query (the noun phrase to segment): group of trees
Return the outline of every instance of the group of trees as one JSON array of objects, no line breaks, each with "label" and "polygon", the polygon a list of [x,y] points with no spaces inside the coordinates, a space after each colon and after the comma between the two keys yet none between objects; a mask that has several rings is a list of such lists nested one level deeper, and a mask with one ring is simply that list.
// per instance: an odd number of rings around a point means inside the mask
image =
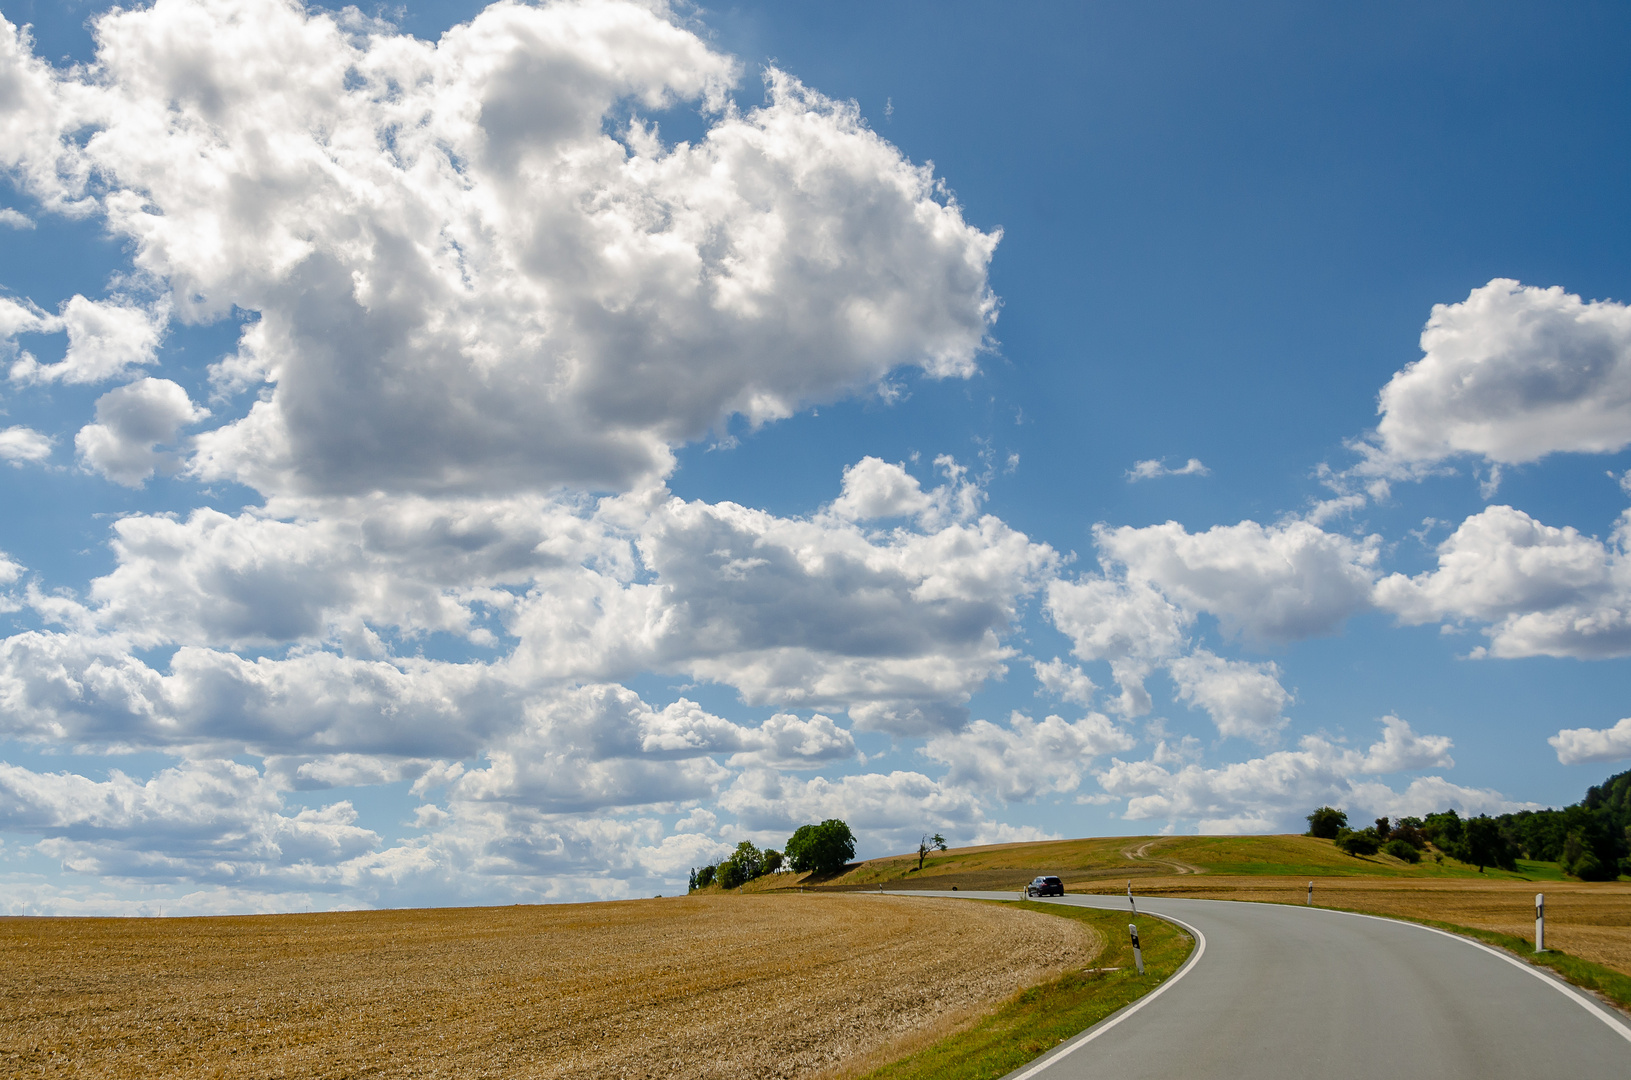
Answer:
[{"label": "group of trees", "polygon": [[1518,858],[1559,863],[1564,872],[1584,880],[1613,880],[1622,873],[1631,874],[1631,774],[1630,770],[1589,789],[1583,801],[1560,810],[1523,811],[1492,817],[1485,815],[1464,819],[1452,809],[1418,818],[1377,819],[1375,825],[1359,830],[1350,829],[1345,812],[1327,805],[1308,815],[1309,835],[1332,839],[1341,849],[1357,856],[1384,852],[1415,863],[1429,844],[1444,854],[1482,869],[1489,866],[1514,870]]},{"label": "group of trees", "polygon": [[786,842],[784,850],[766,849],[762,851],[748,841],[741,841],[731,856],[720,863],[691,869],[689,886],[692,891],[718,883],[723,889],[734,889],[750,880],[784,869],[826,875],[838,872],[854,857],[855,837],[847,824],[839,819],[828,819],[818,824],[802,825]]},{"label": "group of trees", "polygon": [[1310,827],[1307,835],[1332,839],[1341,850],[1353,855],[1371,855],[1380,851],[1411,863],[1419,862],[1429,841],[1422,819],[1406,817],[1393,822],[1387,817],[1377,818],[1373,826],[1358,830],[1349,828],[1346,812],[1325,805],[1308,816]]},{"label": "group of trees", "polygon": [[767,874],[779,871],[784,865],[784,853],[768,848],[761,851],[749,841],[741,841],[730,857],[717,864],[691,869],[689,887],[693,891],[716,882],[726,889],[733,889],[748,881]]}]

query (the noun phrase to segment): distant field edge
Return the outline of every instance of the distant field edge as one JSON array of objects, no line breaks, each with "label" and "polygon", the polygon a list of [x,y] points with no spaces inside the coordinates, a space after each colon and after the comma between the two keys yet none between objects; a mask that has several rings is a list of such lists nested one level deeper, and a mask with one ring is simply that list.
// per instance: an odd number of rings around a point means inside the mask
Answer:
[{"label": "distant field edge", "polygon": [[1125,912],[1029,901],[970,899],[974,902],[1002,904],[1084,922],[1099,932],[1107,943],[1092,969],[1068,972],[1016,993],[993,1012],[902,1057],[866,1071],[854,1070],[830,1075],[845,1080],[1001,1080],[1120,1014],[1125,1015],[1178,978],[1203,948],[1198,932],[1170,918],[1143,913],[1139,920],[1146,975],[1137,975],[1127,931],[1128,916]]}]

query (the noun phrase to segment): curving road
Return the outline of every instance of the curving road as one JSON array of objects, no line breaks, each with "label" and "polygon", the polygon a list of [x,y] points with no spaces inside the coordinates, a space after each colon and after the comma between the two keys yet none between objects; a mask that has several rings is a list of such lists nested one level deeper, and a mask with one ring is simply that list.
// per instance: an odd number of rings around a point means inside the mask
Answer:
[{"label": "curving road", "polygon": [[[1532,967],[1462,938],[1403,922],[1293,906],[1162,898],[1138,901],[1142,921],[1160,913],[1199,933],[1202,944],[1182,971],[1157,991],[1011,1075],[1009,1080],[1129,1080],[1185,1078],[1452,1080],[1631,1077],[1631,1023],[1582,992]],[[1056,902],[1127,911],[1124,896],[1071,896]],[[1013,893],[935,893],[953,897],[1012,899]]]}]

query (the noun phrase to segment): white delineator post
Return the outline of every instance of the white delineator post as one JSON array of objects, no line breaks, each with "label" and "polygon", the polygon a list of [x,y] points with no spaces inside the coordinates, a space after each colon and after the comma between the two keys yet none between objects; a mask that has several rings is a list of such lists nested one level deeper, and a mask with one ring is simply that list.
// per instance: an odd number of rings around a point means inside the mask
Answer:
[{"label": "white delineator post", "polygon": [[1544,943],[1544,893],[1537,893],[1535,900],[1536,918],[1535,943],[1534,952],[1539,953],[1546,951]]},{"label": "white delineator post", "polygon": [[1312,906],[1312,895],[1314,886],[1314,882],[1310,880],[1307,887],[1307,906]]},{"label": "white delineator post", "polygon": [[1136,924],[1129,924],[1129,929],[1137,973],[1142,976],[1145,972],[1138,933]]},{"label": "white delineator post", "polygon": [[1131,890],[1131,883],[1129,879],[1127,887],[1127,896],[1132,912],[1136,917],[1138,913],[1136,907],[1136,903]]}]

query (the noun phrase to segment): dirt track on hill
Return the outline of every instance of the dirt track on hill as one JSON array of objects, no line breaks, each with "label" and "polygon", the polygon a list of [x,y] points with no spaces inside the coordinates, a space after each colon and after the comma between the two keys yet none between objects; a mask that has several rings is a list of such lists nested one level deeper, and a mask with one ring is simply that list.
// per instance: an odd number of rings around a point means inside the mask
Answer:
[{"label": "dirt track on hill", "polygon": [[363,1077],[811,1077],[977,1012],[1050,973],[1089,964],[1101,946],[1080,923],[986,904],[879,896],[794,894],[769,897],[714,896],[599,904],[191,919],[0,919],[0,1074],[11,1076],[338,1078]]}]

